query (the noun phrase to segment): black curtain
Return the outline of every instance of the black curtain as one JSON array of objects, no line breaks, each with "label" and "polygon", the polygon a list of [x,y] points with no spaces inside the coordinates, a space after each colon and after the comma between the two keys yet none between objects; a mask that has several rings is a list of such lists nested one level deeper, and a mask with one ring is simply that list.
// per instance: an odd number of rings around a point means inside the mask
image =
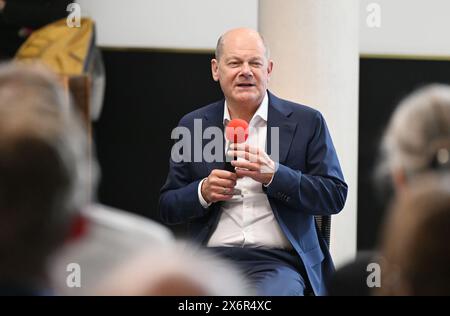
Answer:
[{"label": "black curtain", "polygon": [[159,220],[157,209],[159,191],[166,178],[172,141],[170,137],[171,132],[183,115],[197,108],[223,97],[219,85],[212,80],[210,68],[211,53],[186,53],[106,50],[102,51],[106,73],[106,87],[104,105],[100,119],[94,125],[94,134],[97,154],[102,174],[98,195],[99,202],[145,216],[154,220]]}]

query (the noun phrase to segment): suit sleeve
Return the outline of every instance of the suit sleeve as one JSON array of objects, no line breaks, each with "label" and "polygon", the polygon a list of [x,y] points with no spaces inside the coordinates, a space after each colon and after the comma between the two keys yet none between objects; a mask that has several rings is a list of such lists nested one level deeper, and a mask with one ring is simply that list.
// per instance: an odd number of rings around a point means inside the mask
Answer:
[{"label": "suit sleeve", "polygon": [[315,120],[315,127],[306,152],[306,170],[302,171],[293,169],[279,163],[271,184],[265,189],[268,196],[296,210],[312,215],[328,215],[335,214],[341,211],[344,206],[347,194],[347,184],[345,183],[338,159],[332,140],[325,122],[320,113],[317,113]]},{"label": "suit sleeve", "polygon": [[168,176],[166,181],[160,192],[159,207],[160,218],[167,224],[178,224],[188,222],[190,219],[204,216],[209,211],[202,206],[198,196],[198,186],[202,179],[194,179],[191,170],[191,162],[185,161],[178,162],[180,159],[173,160],[173,157],[171,156]]}]

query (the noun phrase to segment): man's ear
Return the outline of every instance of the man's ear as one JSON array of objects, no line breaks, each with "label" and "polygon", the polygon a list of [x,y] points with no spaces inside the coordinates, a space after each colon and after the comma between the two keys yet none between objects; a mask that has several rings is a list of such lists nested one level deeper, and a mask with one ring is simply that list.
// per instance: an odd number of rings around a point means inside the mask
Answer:
[{"label": "man's ear", "polygon": [[217,82],[219,79],[218,62],[216,59],[212,59],[211,62],[211,70],[213,79]]},{"label": "man's ear", "polygon": [[267,70],[268,74],[268,78],[269,80],[273,69],[273,60],[269,60],[268,63]]}]

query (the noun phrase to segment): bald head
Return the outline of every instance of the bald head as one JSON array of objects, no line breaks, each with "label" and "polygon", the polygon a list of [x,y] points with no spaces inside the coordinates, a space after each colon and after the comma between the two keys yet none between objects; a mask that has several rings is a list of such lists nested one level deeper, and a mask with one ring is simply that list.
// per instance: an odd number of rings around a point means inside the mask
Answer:
[{"label": "bald head", "polygon": [[215,53],[215,57],[218,61],[222,55],[225,46],[228,42],[233,41],[243,41],[254,40],[263,47],[265,53],[264,54],[267,59],[269,59],[269,49],[264,39],[260,33],[252,29],[248,28],[237,28],[228,31],[221,35],[218,40],[216,47]]}]

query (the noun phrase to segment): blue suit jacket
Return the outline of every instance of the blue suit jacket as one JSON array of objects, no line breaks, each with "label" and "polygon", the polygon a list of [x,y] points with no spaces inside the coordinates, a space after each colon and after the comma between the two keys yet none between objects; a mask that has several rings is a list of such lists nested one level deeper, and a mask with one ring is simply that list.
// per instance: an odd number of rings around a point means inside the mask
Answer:
[{"label": "blue suit jacket", "polygon": [[[335,270],[326,243],[318,236],[313,215],[325,215],[336,214],[343,208],[347,193],[347,188],[332,141],[323,117],[318,111],[306,106],[280,99],[268,92],[269,99],[268,118],[267,152],[271,152],[270,127],[279,127],[280,146],[279,151],[279,165],[272,182],[265,190],[275,217],[284,233],[303,262],[315,295],[322,295],[326,293],[325,280]],[[161,190],[159,209],[162,218],[167,224],[187,223],[189,234],[195,240],[205,245],[217,225],[220,215],[220,203],[216,203],[205,209],[201,206],[197,193],[199,182],[214,169],[224,169],[224,162],[174,162],[171,158],[168,178]],[[182,118],[179,124],[194,133],[194,119],[201,119],[203,130],[211,126],[223,128],[224,99],[201,108],[188,114]],[[203,140],[203,146],[210,140]],[[222,157],[224,149],[222,145]]]}]

